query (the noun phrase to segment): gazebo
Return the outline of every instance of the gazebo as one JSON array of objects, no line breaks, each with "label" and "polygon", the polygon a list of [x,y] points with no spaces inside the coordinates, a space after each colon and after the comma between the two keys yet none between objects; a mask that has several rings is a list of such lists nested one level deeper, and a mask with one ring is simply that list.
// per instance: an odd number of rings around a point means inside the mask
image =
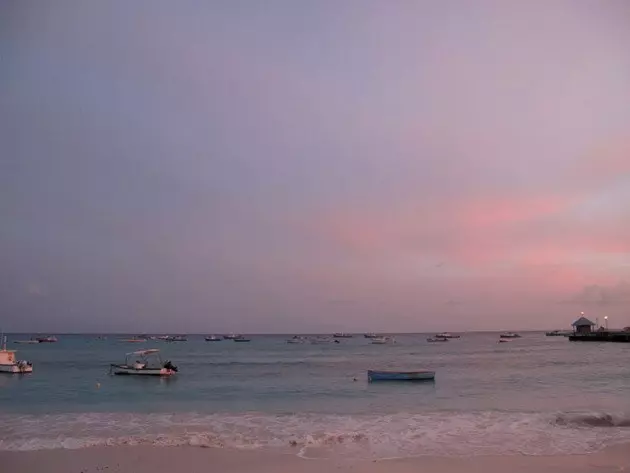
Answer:
[{"label": "gazebo", "polygon": [[586,334],[591,333],[593,328],[596,325],[593,322],[583,316],[582,316],[572,324],[575,332],[579,334]]}]

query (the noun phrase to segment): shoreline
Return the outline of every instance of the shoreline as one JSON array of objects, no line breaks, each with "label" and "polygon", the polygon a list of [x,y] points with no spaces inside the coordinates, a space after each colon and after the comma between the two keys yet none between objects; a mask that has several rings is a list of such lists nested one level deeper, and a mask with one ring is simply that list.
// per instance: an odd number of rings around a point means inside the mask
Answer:
[{"label": "shoreline", "polygon": [[393,459],[374,460],[370,459],[304,459],[295,454],[273,452],[266,450],[242,450],[210,447],[176,446],[163,447],[155,446],[98,446],[73,450],[65,449],[26,451],[0,451],[0,466],[13,473],[27,473],[43,471],[50,473],[90,473],[101,471],[116,473],[171,473],[176,470],[188,473],[214,471],[270,473],[284,472],[313,473],[329,470],[338,472],[393,473],[415,473],[419,472],[442,473],[501,473],[508,471],[512,473],[537,471],[535,473],[591,473],[630,470],[630,444],[626,443],[606,448],[598,452],[585,454],[540,456],[516,455],[455,457],[421,456]]}]

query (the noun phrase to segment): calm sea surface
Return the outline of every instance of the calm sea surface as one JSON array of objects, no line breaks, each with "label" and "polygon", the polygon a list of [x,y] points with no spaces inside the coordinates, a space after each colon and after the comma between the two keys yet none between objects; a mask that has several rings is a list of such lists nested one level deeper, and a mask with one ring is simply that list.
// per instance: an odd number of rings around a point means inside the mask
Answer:
[{"label": "calm sea surface", "polygon": [[[189,445],[279,449],[310,457],[353,455],[380,458],[414,455],[530,454],[579,453],[630,440],[630,344],[572,343],[564,338],[529,332],[511,343],[497,344],[497,333],[473,333],[447,343],[426,343],[427,334],[397,335],[395,345],[374,345],[362,336],[341,340],[340,345],[286,344],[286,336],[252,336],[251,343],[205,342],[202,336],[190,336],[187,342],[124,343],[118,334],[101,341],[91,335],[60,335],[58,344],[14,345],[11,340],[30,338],[26,335],[10,336],[9,346],[18,349],[18,358],[34,362],[34,373],[27,375],[0,375],[0,450],[19,450],[129,444]],[[143,348],[160,348],[162,355],[179,367],[179,373],[171,379],[108,376],[109,363],[123,362],[125,352]],[[405,384],[367,383],[366,370],[370,368],[433,369],[438,373],[435,383]]]}]

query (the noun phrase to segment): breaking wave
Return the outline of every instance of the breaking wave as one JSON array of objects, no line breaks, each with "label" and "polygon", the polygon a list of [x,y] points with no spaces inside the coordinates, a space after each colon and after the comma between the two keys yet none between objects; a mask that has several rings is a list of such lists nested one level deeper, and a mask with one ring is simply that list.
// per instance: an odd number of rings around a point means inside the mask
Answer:
[{"label": "breaking wave", "polygon": [[0,415],[0,423],[3,427],[3,436],[0,440],[0,450],[34,450],[64,448],[73,449],[94,446],[142,445],[171,446],[186,445],[202,447],[257,449],[263,448],[289,452],[308,458],[321,458],[330,456],[385,458],[427,455],[452,456],[524,454],[537,455],[584,453],[598,450],[612,444],[630,441],[630,417],[626,415],[594,414],[543,414],[485,411],[468,413],[456,412],[437,412],[385,415],[320,415],[312,414],[274,415],[258,413],[238,414],[212,414],[190,413],[164,414],[94,413],[47,415]]}]

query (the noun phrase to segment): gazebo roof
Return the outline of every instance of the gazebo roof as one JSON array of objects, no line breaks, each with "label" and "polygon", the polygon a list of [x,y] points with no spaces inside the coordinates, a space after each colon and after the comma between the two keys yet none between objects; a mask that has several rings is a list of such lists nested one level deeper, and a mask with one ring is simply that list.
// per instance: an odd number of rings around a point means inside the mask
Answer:
[{"label": "gazebo roof", "polygon": [[574,322],[573,322],[572,326],[574,327],[589,326],[593,326],[596,324],[584,317],[580,317],[579,319]]}]

